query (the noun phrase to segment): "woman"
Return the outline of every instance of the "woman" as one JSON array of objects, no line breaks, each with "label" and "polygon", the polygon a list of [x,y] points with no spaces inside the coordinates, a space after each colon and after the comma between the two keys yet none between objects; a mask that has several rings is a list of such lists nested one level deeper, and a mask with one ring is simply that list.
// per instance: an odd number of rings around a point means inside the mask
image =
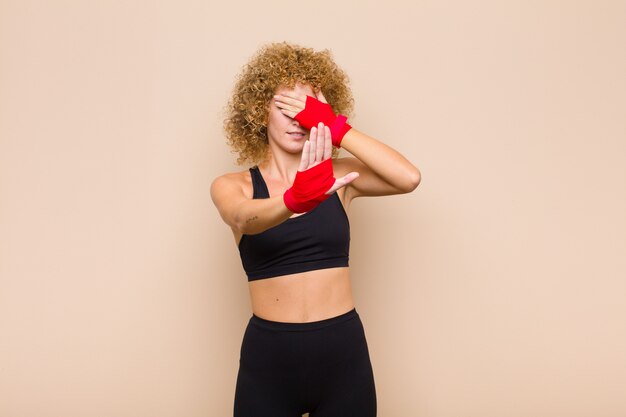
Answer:
[{"label": "woman", "polygon": [[[248,279],[253,314],[243,336],[234,403],[234,417],[296,417],[308,412],[311,417],[376,416],[376,395],[373,373],[362,323],[354,307],[348,263],[350,232],[347,214],[351,201],[357,197],[389,195],[412,192],[420,182],[420,171],[394,149],[352,127],[343,114],[350,114],[353,101],[345,73],[334,63],[328,50],[319,52],[284,42],[264,46],[250,61],[239,78],[229,105],[225,128],[231,146],[239,155],[238,163],[249,162],[256,165],[245,171],[226,174],[215,179],[211,186],[211,196],[222,218],[232,229]],[[339,146],[344,148],[355,157],[336,158]]]}]

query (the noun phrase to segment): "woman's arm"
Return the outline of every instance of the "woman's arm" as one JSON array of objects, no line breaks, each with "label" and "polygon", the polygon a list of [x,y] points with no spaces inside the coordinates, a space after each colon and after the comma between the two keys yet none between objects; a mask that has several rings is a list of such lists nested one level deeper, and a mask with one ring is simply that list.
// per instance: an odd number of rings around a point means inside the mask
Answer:
[{"label": "woman's arm", "polygon": [[346,165],[346,170],[359,172],[360,176],[349,185],[352,198],[360,196],[377,196],[408,193],[414,190],[419,184],[421,180],[421,172],[396,150],[372,137],[353,128],[344,135],[341,146],[357,158],[341,158],[341,163]]},{"label": "woman's arm", "polygon": [[[232,228],[242,234],[255,234],[260,233],[285,221],[294,213],[286,207],[283,194],[269,198],[261,199],[251,199],[245,196],[243,180],[235,174],[226,174],[215,179],[211,185],[211,197],[223,220]],[[303,172],[318,166],[323,162],[331,158],[332,152],[332,143],[329,129],[320,123],[318,128],[311,128],[309,139],[305,142],[298,171]],[[339,179],[333,177],[334,183],[324,194],[329,195],[333,193],[338,189],[347,185],[359,177],[359,172],[350,172]],[[315,178],[309,179],[296,175],[295,181],[299,184],[298,190],[301,191],[314,186]],[[327,174],[332,175],[332,170]],[[291,198],[299,198],[295,196]]]},{"label": "woman's arm", "polygon": [[[367,135],[351,127],[339,141],[340,145],[357,158],[340,158],[336,163],[344,165],[341,169],[345,172],[355,171],[360,173],[359,178],[351,183],[346,190],[352,198],[360,196],[375,196],[407,193],[412,191],[420,184],[421,174],[419,170],[397,151],[374,138]],[[307,96],[288,93],[274,96],[274,104],[280,109],[283,114],[301,121],[301,123],[308,123],[317,117],[334,117],[331,110],[329,116],[326,112],[316,113],[316,108],[311,111],[306,118],[297,118],[300,113],[306,108]],[[321,91],[317,91],[315,98],[323,103],[327,102]],[[316,101],[311,101],[312,106],[316,106]]]},{"label": "woman's arm", "polygon": [[264,231],[283,222],[293,214],[284,204],[282,195],[264,199],[249,199],[244,194],[243,188],[239,181],[233,178],[233,174],[226,174],[215,179],[211,185],[211,197],[225,223],[235,230],[242,234],[256,234]]}]

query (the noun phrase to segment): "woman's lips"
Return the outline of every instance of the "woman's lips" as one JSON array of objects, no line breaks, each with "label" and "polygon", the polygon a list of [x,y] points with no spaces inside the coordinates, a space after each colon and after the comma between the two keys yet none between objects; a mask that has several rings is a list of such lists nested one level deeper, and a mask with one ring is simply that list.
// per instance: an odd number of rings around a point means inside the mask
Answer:
[{"label": "woman's lips", "polygon": [[299,132],[288,132],[288,133],[292,138],[297,139],[302,139],[305,137],[305,133]]}]

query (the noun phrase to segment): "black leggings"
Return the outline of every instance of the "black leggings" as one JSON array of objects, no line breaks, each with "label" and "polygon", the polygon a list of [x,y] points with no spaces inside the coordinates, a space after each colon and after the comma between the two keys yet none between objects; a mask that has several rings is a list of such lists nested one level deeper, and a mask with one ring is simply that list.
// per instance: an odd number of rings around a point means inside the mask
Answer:
[{"label": "black leggings", "polygon": [[311,417],[376,417],[376,394],[372,368],[362,323],[356,309],[348,312],[329,319],[304,323],[288,323],[265,320],[253,314],[246,328],[241,346],[240,363],[235,394],[234,417],[298,417],[308,412]]}]

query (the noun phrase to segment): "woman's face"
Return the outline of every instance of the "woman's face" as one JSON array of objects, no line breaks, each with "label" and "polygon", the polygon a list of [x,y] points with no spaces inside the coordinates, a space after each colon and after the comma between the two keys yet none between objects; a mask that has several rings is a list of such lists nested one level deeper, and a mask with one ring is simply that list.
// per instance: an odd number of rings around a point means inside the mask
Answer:
[{"label": "woman's face", "polygon": [[[289,153],[301,152],[305,142],[309,136],[309,131],[304,128],[294,119],[282,113],[275,103],[273,98],[270,102],[267,129],[270,146],[274,143]],[[297,94],[309,95],[315,97],[314,89],[308,84],[302,84],[296,83],[292,89],[280,85],[276,90],[274,94],[282,94],[287,92],[291,92]]]}]

